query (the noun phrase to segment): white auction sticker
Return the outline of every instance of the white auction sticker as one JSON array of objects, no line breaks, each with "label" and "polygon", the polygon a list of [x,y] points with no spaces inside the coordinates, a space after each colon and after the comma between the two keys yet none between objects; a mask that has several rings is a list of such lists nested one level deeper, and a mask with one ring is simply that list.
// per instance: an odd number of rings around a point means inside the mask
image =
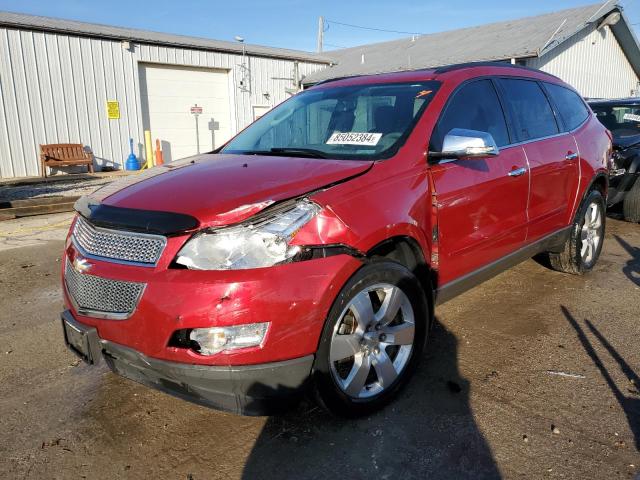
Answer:
[{"label": "white auction sticker", "polygon": [[373,146],[377,145],[383,133],[350,132],[334,132],[325,144],[336,145],[356,145]]},{"label": "white auction sticker", "polygon": [[640,122],[640,115],[628,113],[626,114],[624,114],[623,119],[637,122]]}]

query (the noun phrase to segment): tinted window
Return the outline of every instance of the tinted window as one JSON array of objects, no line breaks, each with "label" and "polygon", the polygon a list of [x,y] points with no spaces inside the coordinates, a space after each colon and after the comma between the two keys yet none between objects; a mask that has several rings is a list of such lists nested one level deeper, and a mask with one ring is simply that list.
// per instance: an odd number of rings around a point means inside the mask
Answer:
[{"label": "tinted window", "polygon": [[545,83],[545,86],[552,100],[556,106],[563,121],[566,130],[572,130],[576,128],[585,121],[589,113],[581,98],[574,92],[564,87],[553,84]]},{"label": "tinted window", "polygon": [[534,81],[514,79],[500,79],[505,94],[505,98],[511,109],[514,119],[518,139],[522,141],[554,135],[559,132],[553,111],[541,87]]},{"label": "tinted window", "polygon": [[505,118],[496,92],[491,80],[480,80],[465,85],[456,92],[449,103],[434,132],[431,147],[433,151],[441,151],[444,137],[449,132],[455,128],[471,129],[490,133],[499,147],[509,144],[509,138]]}]

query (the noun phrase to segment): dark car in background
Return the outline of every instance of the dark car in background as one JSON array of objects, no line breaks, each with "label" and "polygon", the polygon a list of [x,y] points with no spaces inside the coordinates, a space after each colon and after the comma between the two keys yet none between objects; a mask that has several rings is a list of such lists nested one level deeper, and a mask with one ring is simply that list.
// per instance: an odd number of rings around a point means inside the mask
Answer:
[{"label": "dark car in background", "polygon": [[597,118],[613,134],[613,154],[609,164],[610,178],[608,205],[612,206],[622,202],[624,216],[627,221],[640,223],[640,182],[638,178],[640,174],[640,98],[630,98],[628,99],[606,100],[593,100],[589,103]]}]

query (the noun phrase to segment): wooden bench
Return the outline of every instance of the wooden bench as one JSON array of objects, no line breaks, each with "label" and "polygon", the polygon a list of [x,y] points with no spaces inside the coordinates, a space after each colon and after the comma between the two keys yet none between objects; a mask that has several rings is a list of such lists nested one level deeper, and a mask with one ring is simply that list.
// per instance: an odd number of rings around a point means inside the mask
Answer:
[{"label": "wooden bench", "polygon": [[49,144],[45,145],[40,145],[40,159],[42,176],[47,177],[47,167],[54,168],[66,166],[87,165],[90,173],[94,173],[93,161],[94,157],[90,150],[84,148],[82,144]]}]

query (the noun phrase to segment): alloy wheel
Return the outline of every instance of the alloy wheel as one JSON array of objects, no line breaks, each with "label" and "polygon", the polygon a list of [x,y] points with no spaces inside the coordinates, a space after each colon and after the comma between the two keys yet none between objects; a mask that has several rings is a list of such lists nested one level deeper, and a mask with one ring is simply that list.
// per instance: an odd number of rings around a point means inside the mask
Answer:
[{"label": "alloy wheel", "polygon": [[341,314],[334,328],[330,346],[329,361],[332,377],[343,392],[351,398],[358,399],[373,397],[391,386],[403,371],[407,365],[412,353],[415,334],[415,321],[413,308],[407,295],[397,286],[389,284],[378,284],[366,288],[357,293]]},{"label": "alloy wheel", "polygon": [[602,214],[600,206],[596,202],[592,202],[588,207],[586,211],[581,232],[581,249],[580,253],[583,261],[586,264],[592,263],[596,255],[602,239]]}]

